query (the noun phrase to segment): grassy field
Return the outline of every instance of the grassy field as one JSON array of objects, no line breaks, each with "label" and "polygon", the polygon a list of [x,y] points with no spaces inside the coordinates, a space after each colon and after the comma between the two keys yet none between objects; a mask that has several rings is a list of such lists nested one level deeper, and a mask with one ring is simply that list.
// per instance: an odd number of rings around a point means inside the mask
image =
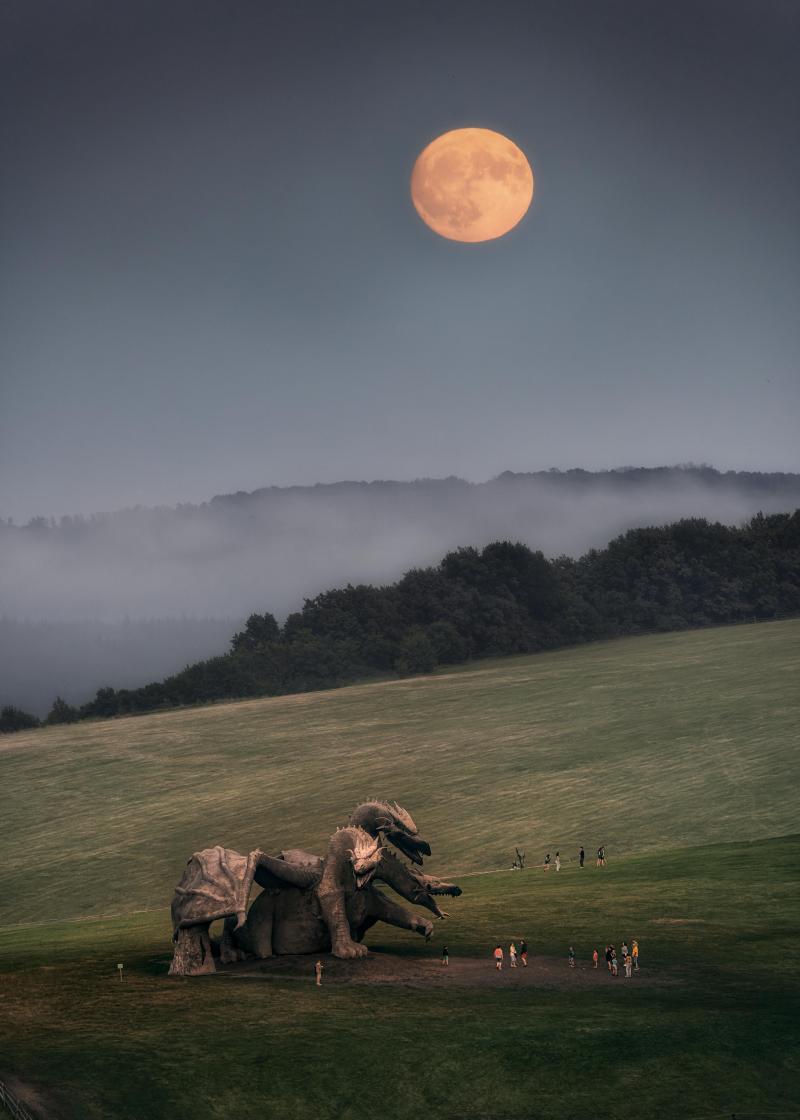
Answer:
[{"label": "grassy field", "polygon": [[[796,1039],[800,992],[795,966],[800,940],[797,746],[800,621],[616,641],[532,658],[508,659],[434,677],[11,735],[0,750],[3,844],[0,945],[0,1074],[18,1072],[61,1120],[360,1119],[370,1111],[387,1120],[418,1114],[437,1120],[573,1120],[800,1115],[800,1063]],[[395,796],[410,808],[435,849],[430,870],[459,877],[465,890],[431,943],[378,926],[368,943],[420,970],[422,985],[356,983],[332,969],[322,991],[306,976],[269,971],[169,981],[169,899],[188,853],[212,842],[276,850],[285,844],[322,848],[332,828],[359,799],[372,794]],[[521,936],[564,971],[558,987],[495,981],[489,954],[494,943]],[[479,874],[508,866],[516,843],[538,860],[546,848],[571,856],[582,842],[590,855],[600,841],[608,847],[609,867]],[[633,937],[640,939],[644,970],[632,981],[585,973],[592,948]],[[436,960],[445,937],[455,962],[486,960],[486,983],[466,983],[456,967],[444,983]],[[569,944],[579,952],[578,975],[566,968]]]},{"label": "grassy field", "polygon": [[515,843],[540,860],[546,847],[567,854],[605,842],[611,855],[785,834],[796,828],[798,783],[795,755],[800,714],[800,620],[615,641],[531,657],[512,658],[428,677],[311,694],[214,706],[15,734],[0,742],[0,787],[5,792],[0,839],[3,855],[0,924],[130,912],[166,904],[190,852],[216,842],[235,848],[301,846],[321,851],[332,830],[364,796],[390,796],[408,807],[435,850],[430,870],[450,873],[509,866]]},{"label": "grassy field", "polygon": [[[265,974],[241,981],[224,974],[185,980],[167,980],[168,913],[0,932],[3,1002],[0,1023],[3,1063],[51,1092],[60,1116],[92,1118],[196,1120],[200,1118],[358,1120],[371,1110],[390,1120],[414,1114],[444,1120],[548,1118],[578,1120],[792,1114],[800,1085],[796,1031],[800,994],[796,970],[800,909],[796,887],[800,837],[631,857],[601,871],[571,867],[546,876],[537,870],[467,878],[464,898],[453,902],[446,933],[454,964],[465,954],[484,957],[489,984],[479,987],[359,986],[337,977],[317,991],[309,969],[303,979]],[[523,933],[536,953],[553,954],[563,965],[565,989],[495,985],[490,949]],[[593,947],[638,936],[643,969],[631,982],[599,973],[596,986],[571,990],[565,950],[573,942],[584,970]],[[414,956],[437,971],[438,946],[384,929],[372,939],[376,948]],[[116,961],[125,962],[124,980],[117,978]]]}]

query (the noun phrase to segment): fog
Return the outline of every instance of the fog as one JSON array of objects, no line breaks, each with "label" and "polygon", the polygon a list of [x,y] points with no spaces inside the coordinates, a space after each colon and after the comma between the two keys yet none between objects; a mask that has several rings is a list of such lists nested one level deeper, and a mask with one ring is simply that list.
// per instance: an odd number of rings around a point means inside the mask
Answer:
[{"label": "fog", "polygon": [[[101,685],[131,686],[162,677],[190,661],[224,651],[237,622],[253,611],[271,611],[280,619],[321,591],[351,582],[386,583],[413,567],[436,563],[444,553],[461,545],[482,545],[497,539],[518,539],[548,555],[579,555],[632,527],[663,524],[685,517],[702,517],[737,525],[757,512],[786,511],[800,506],[800,475],[720,473],[706,468],[588,472],[581,471],[508,474],[479,485],[457,479],[339,484],[264,490],[216,498],[202,505],[130,510],[83,519],[37,520],[25,526],[0,525],[0,654],[0,703],[19,703],[41,712],[58,691],[73,703],[85,700]],[[133,622],[161,620],[159,626],[133,626]],[[62,624],[42,629],[42,622]]]},{"label": "fog", "polygon": [[87,621],[53,622],[49,621],[23,622],[7,617],[0,617],[0,703],[11,703],[41,717],[45,717],[57,695],[76,705],[92,697],[98,688],[108,684],[118,687],[132,687],[167,676],[187,664],[225,650],[230,636],[239,626],[240,620],[214,619],[173,619],[108,622]]}]

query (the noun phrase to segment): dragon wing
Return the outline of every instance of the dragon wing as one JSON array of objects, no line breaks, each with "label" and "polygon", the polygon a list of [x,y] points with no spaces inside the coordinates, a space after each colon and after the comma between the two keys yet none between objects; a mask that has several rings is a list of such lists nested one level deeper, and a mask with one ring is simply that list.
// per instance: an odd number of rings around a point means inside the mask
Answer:
[{"label": "dragon wing", "polygon": [[243,922],[255,870],[257,851],[245,855],[219,845],[193,853],[187,864],[181,880],[176,888],[171,907],[173,927],[176,936],[179,929],[200,925],[235,915],[239,923]]},{"label": "dragon wing", "polygon": [[219,845],[194,853],[188,862],[182,878],[175,891],[171,908],[174,934],[180,929],[209,923],[219,919],[236,917],[236,929],[243,924],[253,880],[266,889],[305,888],[313,885],[319,880],[319,872],[307,867],[298,866],[268,855],[257,849],[245,855]]}]

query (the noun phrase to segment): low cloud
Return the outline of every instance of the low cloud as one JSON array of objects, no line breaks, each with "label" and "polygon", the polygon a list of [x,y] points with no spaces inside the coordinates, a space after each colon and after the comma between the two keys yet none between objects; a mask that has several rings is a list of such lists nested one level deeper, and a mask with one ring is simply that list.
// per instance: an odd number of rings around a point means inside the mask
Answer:
[{"label": "low cloud", "polygon": [[[0,702],[27,702],[39,708],[61,688],[77,703],[103,684],[135,685],[181,668],[187,661],[224,651],[234,623],[254,611],[270,611],[281,618],[321,591],[348,583],[387,583],[410,568],[435,563],[450,549],[502,539],[519,540],[548,555],[579,555],[630,528],[698,516],[736,525],[757,513],[785,511],[800,506],[800,475],[736,474],[695,468],[588,473],[583,471],[506,474],[481,485],[456,479],[338,484],[265,490],[216,498],[199,506],[132,510],[89,518],[0,526],[0,616],[28,624],[104,624],[106,639],[113,631],[114,658],[97,658],[98,630],[75,628],[60,657],[43,655],[41,640],[23,640],[19,629],[0,628]],[[125,657],[124,621],[172,620],[172,633],[130,629]],[[85,671],[67,671],[68,662],[83,663]],[[193,630],[187,620],[212,620]]]}]

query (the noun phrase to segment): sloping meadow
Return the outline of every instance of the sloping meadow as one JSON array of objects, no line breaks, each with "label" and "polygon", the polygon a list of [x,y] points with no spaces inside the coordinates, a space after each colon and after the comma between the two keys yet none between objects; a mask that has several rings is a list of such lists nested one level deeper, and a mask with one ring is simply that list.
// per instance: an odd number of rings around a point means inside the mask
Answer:
[{"label": "sloping meadow", "polygon": [[329,834],[361,799],[373,795],[394,798],[409,809],[433,850],[430,871],[450,875],[509,867],[518,845],[532,864],[556,849],[567,862],[583,843],[590,859],[601,842],[612,861],[643,851],[784,835],[797,828],[796,728],[800,725],[797,671],[800,654],[800,620],[617,640],[540,655],[504,659],[427,676],[301,695],[223,704],[19,733],[0,743],[3,862],[0,925],[115,914],[166,906],[191,851],[218,843],[242,850],[299,846],[322,852]]}]

